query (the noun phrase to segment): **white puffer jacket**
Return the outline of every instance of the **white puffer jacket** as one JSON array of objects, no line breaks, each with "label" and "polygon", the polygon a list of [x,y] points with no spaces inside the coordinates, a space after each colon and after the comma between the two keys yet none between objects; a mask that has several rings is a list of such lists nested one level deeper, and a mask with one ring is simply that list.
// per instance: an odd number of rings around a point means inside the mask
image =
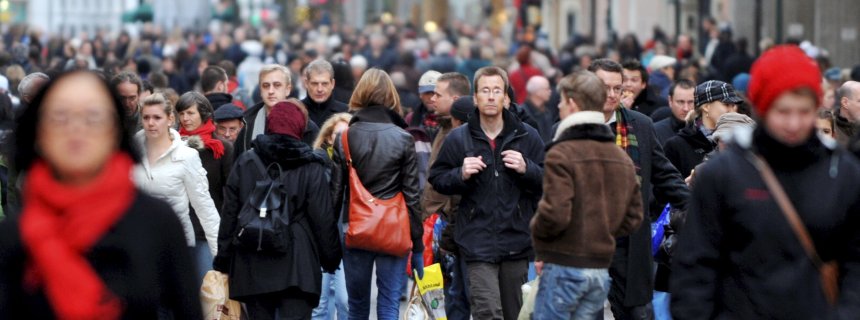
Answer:
[{"label": "white puffer jacket", "polygon": [[185,145],[177,131],[171,128],[172,145],[166,152],[158,158],[154,164],[150,164],[146,155],[144,131],[139,131],[134,137],[144,154],[141,164],[137,165],[133,172],[135,183],[140,189],[157,198],[164,200],[169,203],[178,216],[184,229],[186,238],[189,246],[194,246],[196,243],[189,211],[189,201],[194,208],[202,226],[209,246],[213,256],[217,253],[217,242],[220,217],[208,190],[207,173],[203,167],[197,151]]}]

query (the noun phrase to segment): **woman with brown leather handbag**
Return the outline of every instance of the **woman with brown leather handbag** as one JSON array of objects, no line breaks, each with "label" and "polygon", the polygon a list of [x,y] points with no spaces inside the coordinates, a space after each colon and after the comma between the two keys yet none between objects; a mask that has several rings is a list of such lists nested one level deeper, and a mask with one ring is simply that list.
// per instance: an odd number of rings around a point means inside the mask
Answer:
[{"label": "woman with brown leather handbag", "polygon": [[401,292],[405,278],[402,273],[406,266],[408,253],[412,250],[412,265],[420,276],[424,274],[421,254],[423,250],[418,167],[413,137],[404,130],[406,124],[401,115],[401,108],[396,90],[387,73],[378,69],[369,69],[358,83],[350,101],[350,111],[354,112],[350,125],[334,143],[332,183],[334,189],[335,213],[342,209],[348,223],[345,238],[344,264],[351,318],[365,319],[369,317],[371,286],[371,275],[375,263],[378,289],[377,306],[378,319],[397,319]]},{"label": "woman with brown leather handbag", "polygon": [[820,73],[816,64],[795,46],[780,46],[765,52],[753,66],[749,91],[759,117],[758,126],[750,135],[733,135],[734,143],[696,170],[692,199],[674,258],[670,285],[673,295],[671,308],[675,319],[855,319],[860,312],[860,179],[860,162],[828,139],[819,139],[815,126],[821,96]]}]

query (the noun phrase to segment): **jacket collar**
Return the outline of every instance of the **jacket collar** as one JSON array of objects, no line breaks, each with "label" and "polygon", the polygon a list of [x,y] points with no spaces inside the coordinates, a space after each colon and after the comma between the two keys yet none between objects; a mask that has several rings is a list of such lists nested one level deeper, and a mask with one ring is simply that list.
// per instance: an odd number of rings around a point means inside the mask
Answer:
[{"label": "jacket collar", "polygon": [[[506,137],[512,134],[525,134],[527,133],[522,122],[514,113],[506,108],[502,108],[502,113],[504,124],[502,131],[496,139],[503,137]],[[480,112],[477,108],[473,111],[473,115],[469,118],[468,122],[470,133],[473,137],[477,137],[482,139],[486,139],[486,135],[480,125]]]},{"label": "jacket collar", "polygon": [[286,135],[274,134],[267,134],[256,137],[252,143],[252,147],[255,151],[265,163],[276,162],[286,167],[294,167],[301,164],[315,161],[323,163],[323,159],[313,152],[313,149],[305,143],[301,141]]},{"label": "jacket collar", "polygon": [[557,140],[561,136],[563,132],[570,128],[574,126],[585,124],[595,124],[604,125],[605,117],[602,112],[592,111],[581,111],[568,116],[560,122],[557,130],[554,134],[553,141]]},{"label": "jacket collar", "polygon": [[408,126],[401,116],[386,107],[378,106],[368,106],[356,112],[350,122],[350,125],[354,123],[360,122],[383,123],[390,123],[402,128],[407,128]]},{"label": "jacket collar", "polygon": [[714,148],[713,142],[707,137],[704,134],[699,128],[695,122],[687,124],[683,129],[681,129],[678,133],[679,136],[689,143],[692,147],[704,149],[708,152]]}]

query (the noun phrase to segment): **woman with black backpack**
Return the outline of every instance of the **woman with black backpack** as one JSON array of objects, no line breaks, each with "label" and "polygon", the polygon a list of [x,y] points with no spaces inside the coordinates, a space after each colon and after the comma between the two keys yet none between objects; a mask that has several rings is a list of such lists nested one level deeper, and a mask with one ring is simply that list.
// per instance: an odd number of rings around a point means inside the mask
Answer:
[{"label": "woman with black backpack", "polygon": [[267,118],[265,135],[258,136],[252,143],[253,148],[240,155],[227,181],[218,240],[219,250],[214,262],[214,269],[229,275],[230,298],[245,302],[250,319],[310,319],[313,308],[317,306],[321,290],[322,271],[334,273],[340,263],[341,250],[329,186],[326,177],[325,160],[300,140],[307,121],[307,111],[299,101],[291,99],[275,105]]}]

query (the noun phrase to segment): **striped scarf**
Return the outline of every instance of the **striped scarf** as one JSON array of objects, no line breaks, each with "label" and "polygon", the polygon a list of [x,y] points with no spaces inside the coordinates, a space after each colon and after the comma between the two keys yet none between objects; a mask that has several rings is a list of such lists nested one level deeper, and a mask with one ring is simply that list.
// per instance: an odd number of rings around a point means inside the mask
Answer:
[{"label": "striped scarf", "polygon": [[628,115],[625,109],[623,107],[616,110],[616,120],[615,124],[616,144],[624,150],[630,157],[636,168],[637,179],[641,182],[641,173],[640,154],[638,144],[638,140],[635,134],[631,132],[632,128],[629,123]]}]

